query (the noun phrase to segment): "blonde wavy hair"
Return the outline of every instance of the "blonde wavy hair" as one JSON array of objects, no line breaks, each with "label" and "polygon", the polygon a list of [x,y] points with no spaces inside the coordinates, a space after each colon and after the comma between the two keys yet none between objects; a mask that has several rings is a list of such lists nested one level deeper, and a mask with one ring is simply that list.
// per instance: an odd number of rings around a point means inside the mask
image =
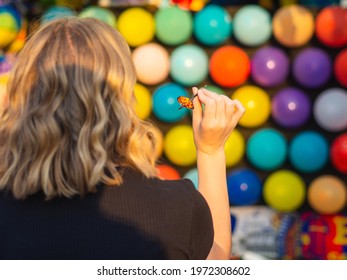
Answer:
[{"label": "blonde wavy hair", "polygon": [[30,38],[21,52],[9,78],[7,92],[8,104],[0,113],[0,189],[10,189],[16,198],[21,199],[42,190],[48,199],[58,196],[70,197],[76,194],[84,195],[89,192],[94,192],[98,183],[115,186],[122,184],[122,175],[118,167],[125,165],[130,166],[140,171],[147,177],[156,176],[155,160],[154,156],[156,140],[152,124],[139,119],[135,112],[134,84],[136,83],[136,74],[129,47],[124,39],[115,29],[99,20],[91,18],[82,19],[73,17],[53,21],[42,26]]}]

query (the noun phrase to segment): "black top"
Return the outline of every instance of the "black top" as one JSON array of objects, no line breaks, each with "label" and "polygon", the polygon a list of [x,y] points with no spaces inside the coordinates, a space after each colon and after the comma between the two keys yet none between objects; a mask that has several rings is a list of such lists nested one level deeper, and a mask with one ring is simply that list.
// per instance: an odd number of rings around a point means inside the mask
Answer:
[{"label": "black top", "polygon": [[157,179],[147,179],[137,172],[130,169],[125,169],[123,176],[124,183],[118,187],[98,186],[98,191],[83,198],[75,197],[71,199],[61,198],[45,201],[42,192],[32,196],[23,201],[16,200],[8,193],[0,192],[0,259],[119,259],[205,259],[210,251],[213,240],[213,228],[211,215],[208,205],[202,196],[188,179],[165,181]]}]

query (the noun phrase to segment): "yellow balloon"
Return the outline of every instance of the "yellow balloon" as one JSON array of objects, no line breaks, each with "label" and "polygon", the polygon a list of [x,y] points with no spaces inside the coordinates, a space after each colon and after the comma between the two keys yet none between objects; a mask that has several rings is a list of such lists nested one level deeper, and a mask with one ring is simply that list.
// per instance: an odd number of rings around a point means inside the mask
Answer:
[{"label": "yellow balloon", "polygon": [[5,47],[9,45],[10,43],[14,41],[18,34],[19,30],[18,31],[18,26],[15,18],[9,13],[1,13],[0,16],[0,49]]},{"label": "yellow balloon", "polygon": [[130,8],[121,13],[118,19],[117,26],[119,31],[124,37],[130,46],[134,47],[145,44],[153,39],[155,32],[155,21],[153,15],[149,12],[143,9],[138,7],[133,7],[135,8]]},{"label": "yellow balloon", "polygon": [[244,154],[245,148],[245,142],[244,138],[241,133],[237,130],[235,129],[227,140],[224,148],[226,157],[226,166],[229,167],[236,165],[242,158]]},{"label": "yellow balloon", "polygon": [[263,196],[266,203],[271,207],[279,211],[291,212],[299,208],[303,203],[305,198],[306,192],[306,187],[304,182],[302,178],[296,173],[292,171],[283,169],[277,171],[273,173],[265,180],[263,188]]},{"label": "yellow balloon", "polygon": [[9,73],[5,73],[0,75],[0,111],[1,111],[6,101],[6,97],[5,99],[6,93],[6,89],[9,76]]},{"label": "yellow balloon", "polygon": [[27,36],[27,21],[24,19],[23,18],[22,27],[14,41],[6,48],[8,48],[7,51],[9,53],[16,53],[18,52],[24,47],[26,38]]},{"label": "yellow balloon", "polygon": [[159,128],[155,126],[153,131],[157,140],[155,148],[155,158],[157,159],[162,155],[164,146],[163,144],[164,140],[163,134]]},{"label": "yellow balloon", "polygon": [[18,32],[17,32],[10,30],[0,30],[0,48],[4,48],[5,47],[14,41],[17,36]]},{"label": "yellow balloon", "polygon": [[134,92],[136,100],[136,102],[135,111],[138,117],[143,120],[149,117],[152,107],[152,99],[150,91],[144,86],[138,83],[136,83],[134,88]]},{"label": "yellow balloon", "polygon": [[194,11],[195,12],[202,10],[208,1],[206,0],[192,0],[192,1],[190,5],[190,10]]},{"label": "yellow balloon", "polygon": [[239,124],[245,127],[257,127],[265,123],[269,117],[271,112],[271,103],[270,98],[266,92],[259,87],[246,85],[248,86],[243,86],[237,89],[232,95],[232,99],[238,99],[242,103],[246,110],[244,115],[239,122]]},{"label": "yellow balloon", "polygon": [[191,126],[187,125],[177,125],[169,130],[166,135],[164,139],[164,152],[167,158],[173,163],[179,166],[189,166],[196,163],[196,150],[193,137],[193,130]]},{"label": "yellow balloon", "polygon": [[7,83],[9,78],[9,74],[7,71],[6,73],[0,74],[0,84],[4,85],[5,87]]}]

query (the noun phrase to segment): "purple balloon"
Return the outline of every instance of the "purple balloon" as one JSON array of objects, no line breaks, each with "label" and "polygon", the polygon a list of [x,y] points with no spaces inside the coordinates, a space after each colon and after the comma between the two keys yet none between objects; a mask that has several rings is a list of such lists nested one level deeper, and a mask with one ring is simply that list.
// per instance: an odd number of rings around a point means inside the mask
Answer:
[{"label": "purple balloon", "polygon": [[280,125],[284,127],[291,128],[295,128],[300,126],[306,123],[310,117],[311,111],[311,103],[309,97],[302,91],[296,88],[292,87],[288,87],[279,91],[272,99],[272,116],[276,122]]},{"label": "purple balloon", "polygon": [[277,47],[267,46],[260,49],[253,55],[251,65],[251,73],[252,77],[259,85],[267,87],[271,87],[276,86],[280,84],[287,78],[289,70],[289,60],[287,56],[284,51]]},{"label": "purple balloon", "polygon": [[332,65],[331,60],[328,54],[324,51],[318,48],[306,48],[299,53],[295,58],[293,64],[293,73],[294,77],[298,83],[308,88],[317,88],[325,84],[329,79],[331,75],[332,69]]}]

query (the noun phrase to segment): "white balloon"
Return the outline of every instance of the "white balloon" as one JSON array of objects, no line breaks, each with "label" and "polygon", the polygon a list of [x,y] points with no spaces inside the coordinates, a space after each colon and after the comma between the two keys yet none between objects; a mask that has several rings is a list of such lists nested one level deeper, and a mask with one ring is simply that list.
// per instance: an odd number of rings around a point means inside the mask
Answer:
[{"label": "white balloon", "polygon": [[338,132],[347,129],[347,91],[343,89],[339,88],[332,88],[322,91],[314,102],[313,111],[314,117],[319,126],[328,131],[334,132]]},{"label": "white balloon", "polygon": [[156,85],[164,81],[168,77],[170,69],[170,63],[169,52],[162,46],[156,43],[147,43],[149,44],[142,45],[133,50],[132,56],[136,71],[138,80],[143,83],[149,85]]}]

